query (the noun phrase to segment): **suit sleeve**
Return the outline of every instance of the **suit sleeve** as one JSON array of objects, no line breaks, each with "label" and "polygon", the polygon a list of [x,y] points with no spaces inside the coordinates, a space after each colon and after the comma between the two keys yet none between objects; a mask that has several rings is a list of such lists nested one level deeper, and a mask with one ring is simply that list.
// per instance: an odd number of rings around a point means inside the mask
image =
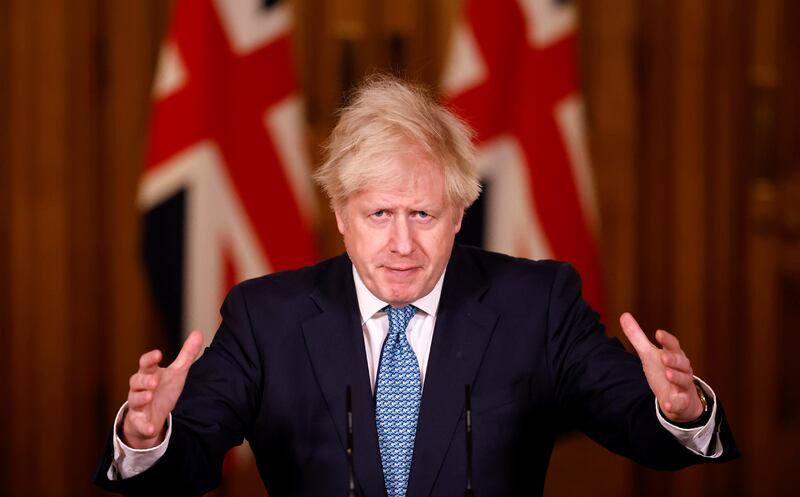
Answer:
[{"label": "suit sleeve", "polygon": [[181,495],[189,496],[202,495],[217,486],[220,482],[223,459],[229,449],[240,444],[250,431],[253,418],[260,402],[258,386],[261,368],[244,295],[238,285],[231,291],[222,307],[222,323],[211,344],[200,358],[190,369],[184,389],[172,414],[172,433],[166,453],[149,469],[131,478],[115,481],[109,480],[105,475],[113,455],[110,440],[95,476],[96,483],[107,490],[132,496]]},{"label": "suit sleeve", "polygon": [[[654,396],[645,378],[639,358],[625,350],[617,339],[607,337],[597,315],[581,297],[581,282],[577,273],[569,264],[561,264],[556,271],[551,291],[548,313],[549,352],[549,366],[554,379],[558,408],[567,429],[578,429],[611,451],[632,459],[641,464],[655,469],[674,470],[708,460],[692,452],[677,441],[659,422],[654,407]],[[736,457],[738,453],[721,405],[717,411],[717,427],[723,447],[723,454],[712,462],[722,462]]]}]

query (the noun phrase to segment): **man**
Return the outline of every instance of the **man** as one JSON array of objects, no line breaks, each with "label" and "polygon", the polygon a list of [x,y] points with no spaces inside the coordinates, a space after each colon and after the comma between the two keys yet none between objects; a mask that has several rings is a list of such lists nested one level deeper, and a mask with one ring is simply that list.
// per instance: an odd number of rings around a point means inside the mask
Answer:
[{"label": "man", "polygon": [[201,347],[200,334],[192,333],[172,366],[160,368],[161,353],[153,350],[140,357],[139,371],[131,377],[128,401],[117,416],[114,432],[95,479],[103,488],[133,495],[200,495],[218,484],[223,454],[246,438],[256,455],[259,471],[271,496],[347,496],[349,474],[346,450],[346,388],[352,387],[354,483],[357,496],[452,496],[463,494],[467,478],[463,412],[465,384],[472,386],[473,486],[477,495],[491,497],[540,495],[554,438],[563,430],[580,429],[611,450],[654,468],[675,469],[701,461],[724,461],[737,455],[722,409],[708,386],[697,380],[676,338],[663,330],[655,333],[661,349],[651,344],[629,313],[620,320],[640,359],[606,337],[596,315],[581,298],[579,277],[569,265],[552,261],[529,261],[453,245],[465,210],[480,194],[469,129],[424,90],[385,76],[367,81],[343,112],[327,147],[328,159],[315,176],[329,196],[348,253],[313,266],[247,281],[232,289],[222,309],[223,322],[208,350],[191,366]]}]

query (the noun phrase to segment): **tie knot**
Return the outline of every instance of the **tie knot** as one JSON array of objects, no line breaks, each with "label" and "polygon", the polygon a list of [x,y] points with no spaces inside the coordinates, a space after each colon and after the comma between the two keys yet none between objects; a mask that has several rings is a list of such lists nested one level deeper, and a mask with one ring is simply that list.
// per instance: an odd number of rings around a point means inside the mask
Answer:
[{"label": "tie knot", "polygon": [[389,318],[389,334],[394,335],[405,332],[409,322],[416,312],[416,308],[411,305],[407,305],[400,308],[394,308],[388,305],[385,309]]}]

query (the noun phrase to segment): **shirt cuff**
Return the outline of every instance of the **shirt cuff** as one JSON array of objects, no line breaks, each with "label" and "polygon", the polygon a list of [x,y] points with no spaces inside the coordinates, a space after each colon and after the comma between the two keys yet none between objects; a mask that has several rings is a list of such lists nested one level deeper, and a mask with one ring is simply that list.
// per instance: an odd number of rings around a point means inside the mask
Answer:
[{"label": "shirt cuff", "polygon": [[693,378],[698,382],[706,397],[713,400],[712,408],[709,420],[705,425],[694,428],[683,428],[676,426],[663,417],[661,413],[656,399],[655,404],[656,414],[659,421],[664,428],[668,431],[683,445],[692,452],[698,455],[709,458],[717,458],[722,455],[723,449],[716,420],[717,403],[715,394],[708,384],[696,376]]},{"label": "shirt cuff", "polygon": [[146,449],[135,449],[128,446],[121,440],[118,434],[129,403],[125,402],[119,410],[114,421],[113,442],[114,458],[107,472],[108,479],[114,481],[133,477],[152,467],[166,452],[171,434],[171,412],[167,419],[167,428],[164,442],[154,447]]}]

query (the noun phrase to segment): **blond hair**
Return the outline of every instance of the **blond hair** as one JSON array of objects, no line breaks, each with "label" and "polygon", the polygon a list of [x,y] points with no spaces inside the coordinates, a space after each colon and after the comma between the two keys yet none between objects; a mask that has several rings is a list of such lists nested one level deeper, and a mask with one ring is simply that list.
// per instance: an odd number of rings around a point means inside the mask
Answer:
[{"label": "blond hair", "polygon": [[479,196],[481,188],[475,164],[475,148],[472,142],[473,132],[471,128],[437,100],[429,89],[387,75],[376,75],[366,79],[353,94],[348,105],[341,109],[338,123],[333,130],[325,147],[326,158],[313,177],[328,196],[333,207],[340,205],[352,195],[377,182],[387,180],[394,171],[387,170],[388,158],[408,151],[409,145],[418,146],[443,170],[446,196],[451,204],[461,209],[468,208]]}]

